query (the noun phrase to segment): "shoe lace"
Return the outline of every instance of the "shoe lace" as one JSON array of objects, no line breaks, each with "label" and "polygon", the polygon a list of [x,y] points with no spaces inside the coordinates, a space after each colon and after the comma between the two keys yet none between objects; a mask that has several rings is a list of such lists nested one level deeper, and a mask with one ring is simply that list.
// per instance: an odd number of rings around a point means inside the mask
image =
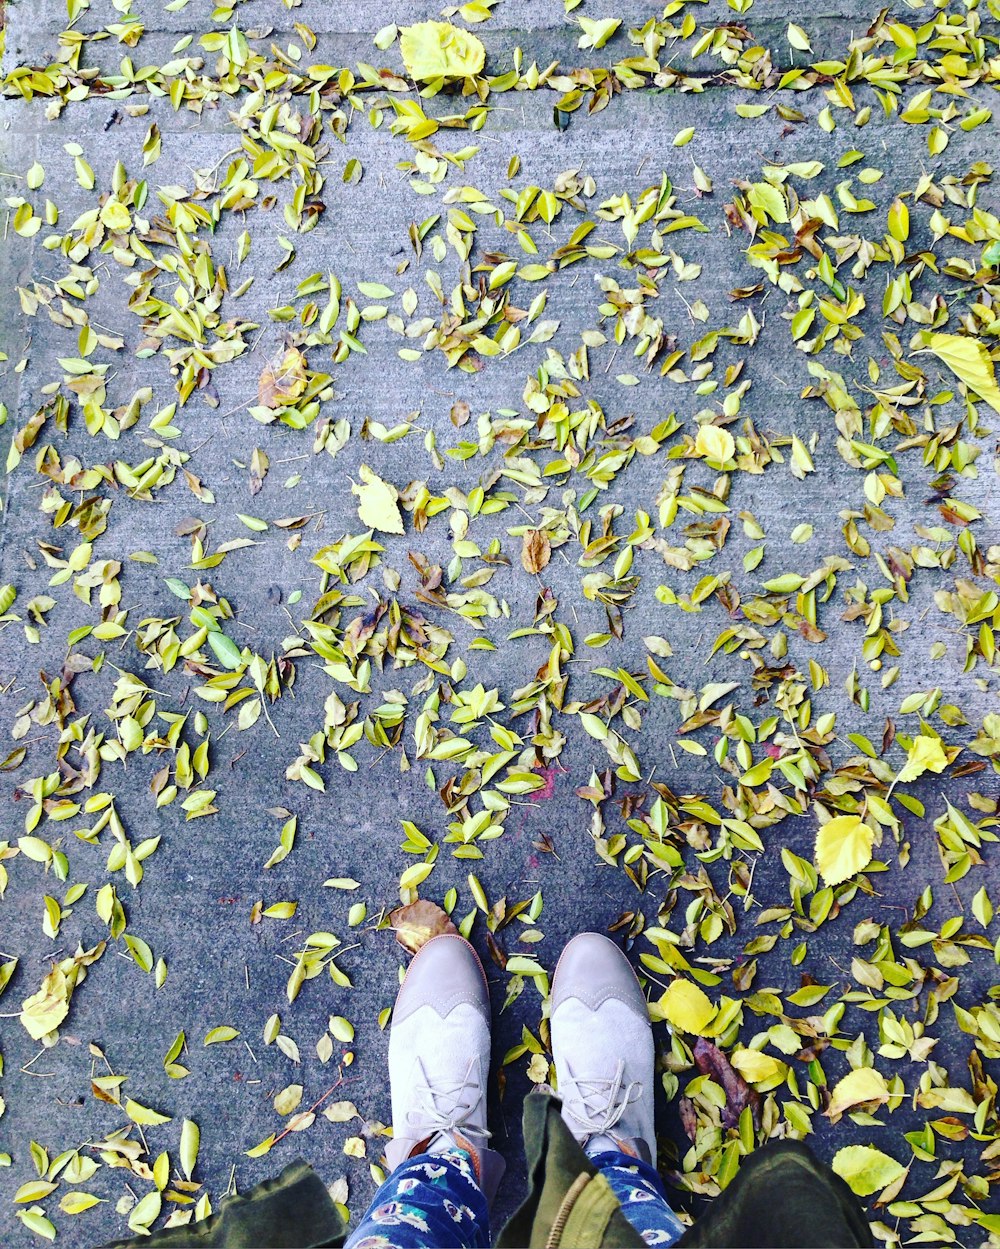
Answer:
[{"label": "shoe lace", "polygon": [[[608,1134],[620,1121],[628,1107],[642,1096],[642,1082],[637,1080],[625,1082],[625,1063],[620,1059],[613,1075],[609,1077],[576,1077],[567,1069],[559,1090],[563,1095],[563,1113],[575,1122],[583,1132],[586,1138]],[[566,1083],[575,1091],[575,1097],[567,1097]]]},{"label": "shoe lace", "polygon": [[[471,1059],[461,1080],[431,1079],[422,1060],[418,1058],[417,1063],[420,1078],[415,1088],[418,1107],[409,1110],[407,1119],[421,1137],[443,1134],[451,1138],[469,1122],[480,1098],[482,1083],[476,1059]],[[491,1133],[477,1124],[473,1132],[477,1139],[490,1137]]]}]

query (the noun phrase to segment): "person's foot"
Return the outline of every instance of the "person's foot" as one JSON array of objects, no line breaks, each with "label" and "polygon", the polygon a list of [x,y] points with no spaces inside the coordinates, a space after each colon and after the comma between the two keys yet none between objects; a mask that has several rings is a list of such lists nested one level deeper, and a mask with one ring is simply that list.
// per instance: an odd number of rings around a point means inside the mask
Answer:
[{"label": "person's foot", "polygon": [[497,1154],[487,1148],[487,1086],[491,1053],[489,996],[485,972],[472,946],[459,935],[445,934],[431,939],[416,953],[406,973],[393,1010],[388,1056],[394,1137],[385,1152],[393,1169],[417,1153],[439,1153],[457,1146],[471,1154],[480,1185],[491,1200],[505,1166]]},{"label": "person's foot", "polygon": [[597,933],[581,933],[567,944],[558,962],[551,986],[551,1040],[563,1117],[576,1139],[591,1156],[607,1150],[619,1150],[654,1161],[656,1156],[654,1120],[654,1044],[645,997],[627,958],[611,940]]}]

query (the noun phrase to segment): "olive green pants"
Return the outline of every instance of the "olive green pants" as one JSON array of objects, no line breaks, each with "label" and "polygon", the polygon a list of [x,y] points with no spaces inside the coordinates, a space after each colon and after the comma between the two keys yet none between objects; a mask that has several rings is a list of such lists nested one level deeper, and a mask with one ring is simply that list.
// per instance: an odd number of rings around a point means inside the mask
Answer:
[{"label": "olive green pants", "polygon": [[[799,1142],[771,1142],[745,1159],[735,1179],[677,1244],[686,1249],[872,1249],[874,1241],[861,1206],[846,1184]],[[644,1241],[622,1215],[615,1198],[565,1126],[557,1099],[534,1093],[524,1103],[524,1135],[529,1187],[527,1198],[500,1233],[497,1249],[640,1249]],[[345,1223],[317,1173],[304,1161],[295,1161],[275,1177],[238,1196],[226,1198],[211,1219],[107,1247],[111,1249],[287,1249],[317,1249],[344,1244]]]}]

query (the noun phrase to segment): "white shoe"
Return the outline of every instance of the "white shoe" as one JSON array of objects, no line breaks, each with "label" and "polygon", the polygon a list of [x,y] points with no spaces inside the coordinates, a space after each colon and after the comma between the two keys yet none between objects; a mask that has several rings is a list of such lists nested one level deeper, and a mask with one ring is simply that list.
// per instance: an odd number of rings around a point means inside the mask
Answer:
[{"label": "white shoe", "polygon": [[427,942],[415,955],[405,975],[393,1011],[388,1056],[394,1138],[386,1149],[386,1157],[393,1169],[417,1153],[439,1153],[456,1146],[470,1153],[481,1186],[491,1201],[504,1169],[503,1160],[485,1146],[490,1134],[487,1128],[487,1092],[491,1052],[489,995],[485,973],[473,947],[460,936],[445,933]]},{"label": "white shoe", "polygon": [[645,997],[627,958],[611,940],[597,933],[581,933],[567,944],[558,962],[551,986],[551,1040],[563,1117],[578,1142],[591,1157],[606,1150],[619,1150],[654,1162],[656,1157],[654,1118],[654,1044]]}]

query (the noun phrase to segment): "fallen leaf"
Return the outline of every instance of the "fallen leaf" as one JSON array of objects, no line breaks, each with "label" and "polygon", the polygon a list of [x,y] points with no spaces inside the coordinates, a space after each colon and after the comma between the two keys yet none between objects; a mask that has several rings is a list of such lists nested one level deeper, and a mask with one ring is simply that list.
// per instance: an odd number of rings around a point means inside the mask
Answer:
[{"label": "fallen leaf", "polygon": [[677,978],[668,987],[655,1006],[658,1016],[680,1031],[697,1035],[701,1034],[715,1016],[716,1009],[704,991],[691,981]]},{"label": "fallen leaf", "polygon": [[395,930],[397,942],[411,953],[415,953],[434,936],[446,933],[457,933],[457,928],[443,909],[428,899],[419,899],[394,910],[389,917],[390,926]]},{"label": "fallen leaf", "polygon": [[993,361],[983,343],[971,336],[940,333],[928,333],[925,338],[926,347],[995,411],[1000,413],[1000,388],[996,380]]},{"label": "fallen leaf", "polygon": [[536,529],[530,529],[524,534],[521,555],[521,561],[525,571],[532,574],[540,572],[548,565],[551,557],[551,548],[549,540],[544,531]]},{"label": "fallen leaf", "polygon": [[20,1021],[33,1039],[38,1040],[55,1030],[69,1013],[69,997],[71,992],[66,976],[57,965],[45,977],[39,990],[23,1001]]},{"label": "fallen leaf", "polygon": [[904,1172],[905,1168],[897,1161],[874,1147],[863,1145],[854,1145],[841,1148],[834,1157],[831,1168],[846,1181],[856,1195],[867,1196],[895,1182]]},{"label": "fallen leaf", "polygon": [[760,1095],[750,1088],[746,1080],[734,1067],[724,1052],[712,1042],[700,1036],[693,1046],[692,1053],[699,1071],[721,1086],[726,1095],[726,1105],[722,1111],[722,1123],[725,1128],[736,1127],[744,1110],[749,1106],[755,1125],[760,1126]]},{"label": "fallen leaf", "polygon": [[863,1067],[851,1071],[840,1080],[832,1091],[831,1100],[826,1113],[835,1123],[846,1110],[858,1105],[874,1102],[882,1104],[888,1101],[889,1094],[885,1078],[881,1073],[873,1068]]},{"label": "fallen leaf", "polygon": [[735,451],[735,440],[727,429],[708,423],[700,426],[695,439],[695,449],[697,453],[713,463],[723,464],[732,458]]},{"label": "fallen leaf", "polygon": [[906,762],[896,778],[898,782],[909,782],[919,777],[926,771],[940,773],[949,763],[939,738],[929,735],[921,734],[914,738]]},{"label": "fallen leaf", "polygon": [[365,525],[383,532],[402,535],[404,531],[402,516],[398,504],[398,492],[394,486],[386,482],[364,463],[359,466],[362,485],[352,484],[352,490],[359,498],[358,510],[360,518]]},{"label": "fallen leaf", "polygon": [[400,50],[407,73],[416,81],[463,78],[477,74],[483,69],[485,62],[485,47],[477,37],[446,22],[426,21],[402,29],[400,33]]},{"label": "fallen leaf", "polygon": [[102,208],[99,215],[101,222],[113,231],[119,231],[128,230],[132,225],[131,215],[127,206],[116,200],[109,200]]},{"label": "fallen leaf", "polygon": [[303,1086],[299,1084],[291,1084],[276,1094],[273,1100],[274,1109],[279,1114],[285,1116],[296,1110],[301,1103],[303,1094]]},{"label": "fallen leaf", "polygon": [[831,887],[844,882],[866,867],[871,861],[875,833],[873,828],[854,815],[842,815],[832,819],[818,829],[815,848],[815,860],[826,886]]},{"label": "fallen leaf", "polygon": [[260,404],[272,410],[294,404],[302,395],[307,386],[306,358],[297,348],[288,348],[278,364],[268,364],[262,373],[258,385],[258,397]]}]

